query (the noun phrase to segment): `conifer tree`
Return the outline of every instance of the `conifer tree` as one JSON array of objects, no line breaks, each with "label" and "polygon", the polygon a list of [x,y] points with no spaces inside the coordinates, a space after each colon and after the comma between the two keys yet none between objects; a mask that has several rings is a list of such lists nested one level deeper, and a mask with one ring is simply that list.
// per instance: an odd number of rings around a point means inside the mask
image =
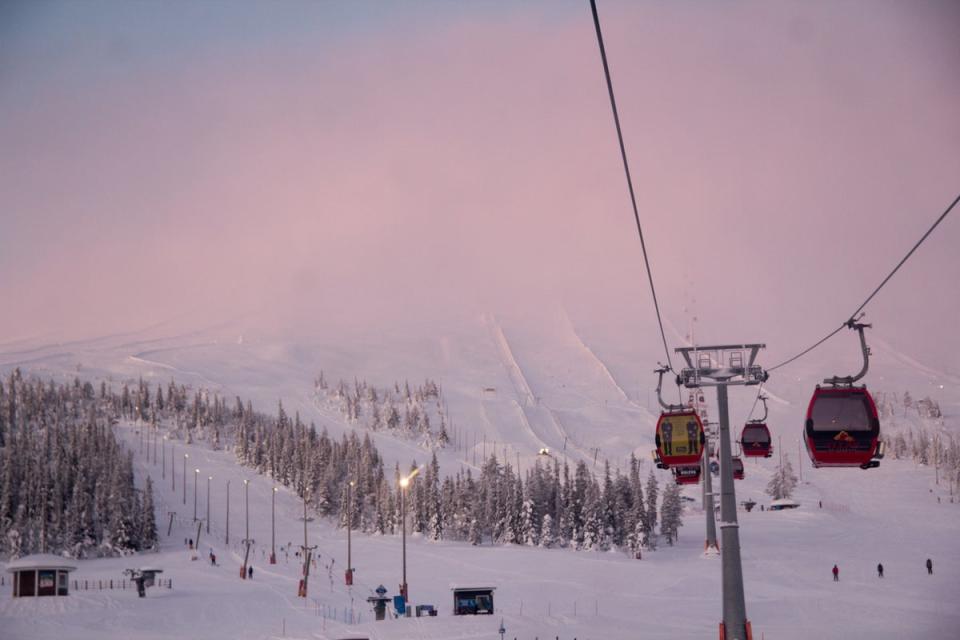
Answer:
[{"label": "conifer tree", "polygon": [[145,481],[144,494],[142,509],[143,513],[141,531],[141,548],[145,550],[153,550],[157,548],[158,542],[158,534],[156,526],[152,479],[148,476]]},{"label": "conifer tree", "polygon": [[646,521],[643,528],[645,538],[643,543],[647,548],[656,549],[656,542],[655,533],[657,522],[657,505],[659,490],[657,479],[653,469],[651,469],[648,477],[646,491]]},{"label": "conifer tree", "polygon": [[779,469],[772,475],[765,491],[775,500],[787,498],[791,497],[798,481],[794,473],[787,454],[783,454],[783,463]]},{"label": "conifer tree", "polygon": [[660,533],[665,536],[668,544],[672,545],[677,538],[679,528],[682,524],[682,504],[680,496],[680,487],[675,483],[669,483],[665,489],[663,495],[660,513]]}]

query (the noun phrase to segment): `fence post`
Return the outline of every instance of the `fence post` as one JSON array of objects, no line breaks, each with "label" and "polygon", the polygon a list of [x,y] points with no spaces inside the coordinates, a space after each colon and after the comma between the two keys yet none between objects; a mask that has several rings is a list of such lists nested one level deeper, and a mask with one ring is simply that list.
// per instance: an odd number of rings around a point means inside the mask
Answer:
[{"label": "fence post", "polygon": [[110,590],[113,590],[113,580],[111,579],[110,578],[109,585]]}]

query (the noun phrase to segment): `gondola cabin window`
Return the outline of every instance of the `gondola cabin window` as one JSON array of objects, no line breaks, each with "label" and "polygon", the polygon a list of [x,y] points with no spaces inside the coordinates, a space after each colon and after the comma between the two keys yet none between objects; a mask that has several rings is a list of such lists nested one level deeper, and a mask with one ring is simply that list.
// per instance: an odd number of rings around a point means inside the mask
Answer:
[{"label": "gondola cabin window", "polygon": [[814,431],[870,431],[873,427],[867,405],[867,399],[863,396],[858,398],[854,396],[835,396],[823,395],[813,406],[811,418],[813,422],[812,427]]}]

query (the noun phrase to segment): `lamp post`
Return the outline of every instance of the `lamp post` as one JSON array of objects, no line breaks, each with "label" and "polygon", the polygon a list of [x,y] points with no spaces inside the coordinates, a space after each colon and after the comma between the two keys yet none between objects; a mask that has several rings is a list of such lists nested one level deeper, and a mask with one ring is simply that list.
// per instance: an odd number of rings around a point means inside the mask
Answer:
[{"label": "lamp post", "polygon": [[270,564],[276,564],[275,543],[275,502],[276,494],[278,490],[277,487],[273,487],[271,494],[272,499],[271,510],[271,547]]},{"label": "lamp post", "polygon": [[410,477],[402,477],[399,482],[401,489],[400,502],[400,506],[402,525],[402,571],[401,594],[403,598],[405,607],[408,600],[408,589],[406,573],[406,526],[405,497],[406,491],[410,481]]},{"label": "lamp post", "polygon": [[348,552],[346,574],[345,582],[347,586],[352,586],[353,580],[352,555],[351,535],[353,510],[352,503],[352,489],[355,483],[352,479],[348,484],[347,491],[347,534]]},{"label": "lamp post", "polygon": [[197,519],[197,502],[198,482],[198,478],[199,470],[198,467],[195,471],[195,480],[194,487],[195,485],[194,498],[194,521],[198,520]]},{"label": "lamp post", "polygon": [[225,544],[229,546],[229,535],[230,529],[229,525],[230,521],[229,514],[230,516],[230,483],[229,479],[226,483],[226,525]]},{"label": "lamp post", "polygon": [[189,458],[189,454],[185,452],[183,460],[183,471],[182,475],[183,493],[183,504],[186,505],[186,465]]},{"label": "lamp post", "polygon": [[246,579],[248,576],[248,567],[250,548],[252,541],[249,536],[249,480],[244,479],[245,495],[245,509],[246,531],[246,536],[243,542],[245,546],[244,559],[241,567],[240,574],[242,579]]},{"label": "lamp post", "polygon": [[208,475],[207,490],[207,499],[206,506],[207,504],[206,513],[206,531],[209,535],[210,531],[210,488],[213,477]]}]

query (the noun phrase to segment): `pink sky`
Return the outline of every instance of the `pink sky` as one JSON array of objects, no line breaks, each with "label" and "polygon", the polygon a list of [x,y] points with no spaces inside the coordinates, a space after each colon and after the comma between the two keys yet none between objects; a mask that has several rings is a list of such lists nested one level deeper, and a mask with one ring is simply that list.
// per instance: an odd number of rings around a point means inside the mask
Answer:
[{"label": "pink sky", "polygon": [[[359,7],[341,29],[326,19],[327,3],[284,4],[288,21],[242,19],[271,5],[211,4],[204,21],[179,30],[181,6],[150,5],[163,20],[148,22],[109,3],[91,6],[82,20],[70,19],[70,3],[8,8],[0,30],[0,294],[0,334],[10,339],[50,332],[65,336],[131,329],[182,315],[213,320],[251,311],[318,321],[334,317],[371,325],[444,313],[540,307],[555,300],[598,314],[637,314],[638,325],[649,326],[649,299],[587,2],[452,7],[441,2],[401,19]],[[717,340],[781,337],[798,348],[834,327],[862,300],[960,190],[960,11],[955,3],[612,3],[599,4],[654,274],[668,315],[681,319],[684,302],[695,296],[702,329]],[[870,309],[872,321],[894,327],[905,340],[915,332],[947,340],[958,313],[960,223],[953,214]]]}]

